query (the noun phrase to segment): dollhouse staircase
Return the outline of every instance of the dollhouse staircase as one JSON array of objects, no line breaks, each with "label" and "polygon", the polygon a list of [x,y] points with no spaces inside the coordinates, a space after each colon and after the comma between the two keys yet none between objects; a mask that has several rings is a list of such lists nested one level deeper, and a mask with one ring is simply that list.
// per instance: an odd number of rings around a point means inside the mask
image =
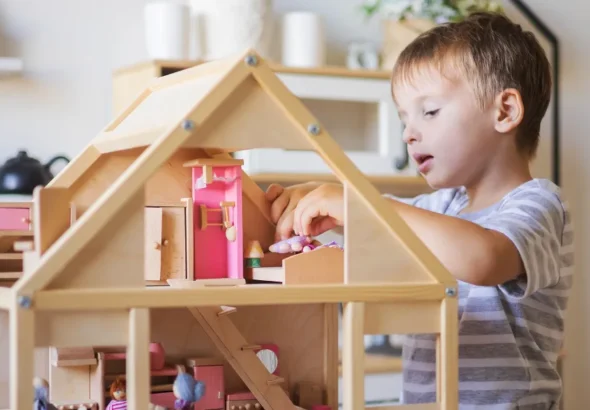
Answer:
[{"label": "dollhouse staircase", "polygon": [[281,385],[285,380],[270,373],[253,351],[260,346],[249,344],[228,316],[237,310],[231,307],[223,306],[221,307],[211,307],[189,308],[189,310],[199,323],[226,360],[233,368],[265,410],[287,410],[296,408]]}]

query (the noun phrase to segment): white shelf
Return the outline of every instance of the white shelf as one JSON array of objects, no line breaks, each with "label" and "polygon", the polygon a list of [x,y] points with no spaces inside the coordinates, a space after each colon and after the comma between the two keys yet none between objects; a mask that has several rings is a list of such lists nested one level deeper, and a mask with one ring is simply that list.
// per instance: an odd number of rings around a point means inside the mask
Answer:
[{"label": "white shelf", "polygon": [[8,57],[0,57],[0,74],[9,74],[18,73],[22,72],[23,68],[23,62],[21,59]]}]

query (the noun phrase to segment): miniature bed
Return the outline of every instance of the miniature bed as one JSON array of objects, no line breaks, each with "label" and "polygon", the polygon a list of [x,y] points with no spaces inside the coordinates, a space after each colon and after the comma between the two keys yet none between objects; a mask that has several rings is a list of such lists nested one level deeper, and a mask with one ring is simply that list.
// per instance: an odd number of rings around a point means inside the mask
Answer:
[{"label": "miniature bed", "polygon": [[[10,368],[10,409],[31,408],[34,375],[49,377],[52,403],[90,402],[105,406],[105,389],[113,375],[126,376],[128,408],[145,409],[160,398],[170,407],[171,393],[169,380],[155,382],[153,378],[173,376],[175,365],[190,366],[195,378],[205,380],[212,394],[194,406],[205,410],[246,406],[273,409],[337,409],[338,363],[338,303],[343,303],[343,350],[342,359],[344,410],[364,409],[364,334],[438,333],[439,380],[437,404],[407,406],[413,409],[457,409],[457,313],[456,282],[353,164],[317,120],[283,84],[256,53],[249,49],[246,54],[197,66],[156,80],[120,115],[116,118],[46,187],[36,189],[30,209],[33,245],[23,247],[23,275],[11,288],[0,288],[0,307],[9,312]],[[264,194],[241,169],[241,161],[231,157],[231,152],[262,147],[315,150],[345,186],[345,249],[327,247],[299,253],[278,254],[268,251],[275,235]],[[118,358],[118,370],[104,370],[111,358]],[[45,360],[34,360],[40,352],[52,352]]]}]

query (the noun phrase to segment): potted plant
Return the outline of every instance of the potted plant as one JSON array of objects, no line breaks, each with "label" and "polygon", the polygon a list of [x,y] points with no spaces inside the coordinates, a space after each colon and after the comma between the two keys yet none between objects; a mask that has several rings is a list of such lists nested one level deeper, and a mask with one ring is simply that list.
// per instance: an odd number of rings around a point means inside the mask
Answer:
[{"label": "potted plant", "polygon": [[383,23],[382,69],[391,69],[401,51],[414,39],[421,33],[439,24],[452,21],[460,21],[473,12],[484,11],[503,12],[502,6],[497,2],[492,0],[366,0],[361,8],[366,17],[370,18],[376,15],[380,15],[384,18]]}]

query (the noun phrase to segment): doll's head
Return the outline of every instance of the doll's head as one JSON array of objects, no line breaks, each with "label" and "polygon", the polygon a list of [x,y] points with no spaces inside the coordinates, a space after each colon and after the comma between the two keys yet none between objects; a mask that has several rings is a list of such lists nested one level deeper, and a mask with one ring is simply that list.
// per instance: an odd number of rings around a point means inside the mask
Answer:
[{"label": "doll's head", "polygon": [[110,387],[110,395],[112,399],[119,401],[125,400],[126,398],[126,380],[120,377],[117,377],[113,382]]},{"label": "doll's head", "polygon": [[196,380],[190,375],[181,370],[180,369],[178,374],[173,385],[173,392],[176,398],[184,401],[189,403],[193,403],[199,401],[203,396],[205,392],[205,386],[203,382]]}]

